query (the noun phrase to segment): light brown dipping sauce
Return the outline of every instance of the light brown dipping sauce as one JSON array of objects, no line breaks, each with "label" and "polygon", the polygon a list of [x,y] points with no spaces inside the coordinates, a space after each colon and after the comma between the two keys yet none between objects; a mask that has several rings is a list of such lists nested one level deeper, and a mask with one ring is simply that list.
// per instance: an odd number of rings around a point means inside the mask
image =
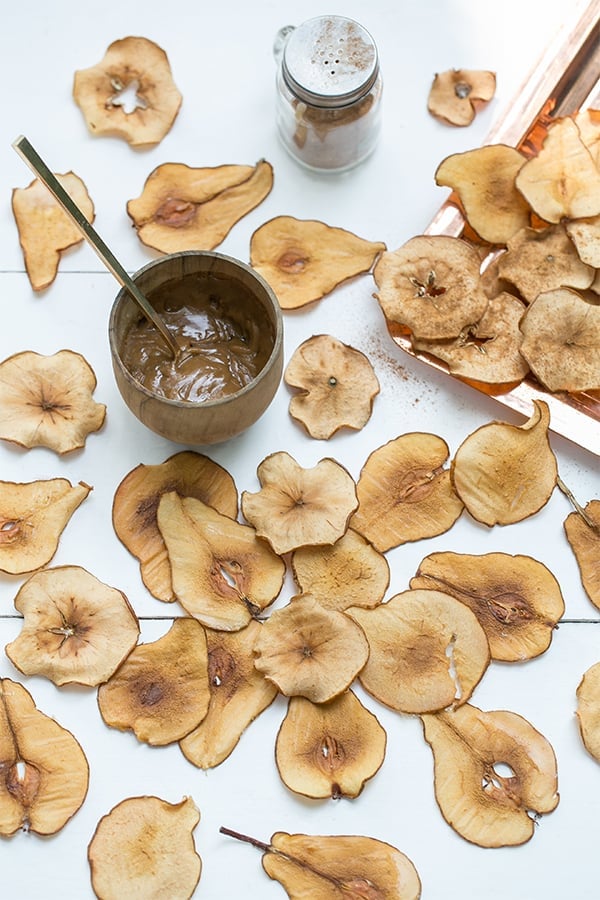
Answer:
[{"label": "light brown dipping sauce", "polygon": [[161,285],[147,294],[149,301],[161,316],[167,327],[190,352],[181,355],[181,359],[174,360],[156,328],[144,317],[134,320],[124,335],[121,353],[122,362],[134,378],[150,391],[169,399],[197,402],[215,399],[236,393],[255,378],[267,362],[274,346],[274,329],[265,309],[243,284],[211,274],[194,273]]}]

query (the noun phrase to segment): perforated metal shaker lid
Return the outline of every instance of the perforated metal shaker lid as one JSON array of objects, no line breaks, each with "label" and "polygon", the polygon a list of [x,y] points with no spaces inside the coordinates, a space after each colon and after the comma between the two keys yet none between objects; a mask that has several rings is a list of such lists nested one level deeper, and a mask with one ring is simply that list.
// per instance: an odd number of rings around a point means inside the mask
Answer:
[{"label": "perforated metal shaker lid", "polygon": [[378,76],[379,66],[377,48],[369,32],[354,20],[339,16],[329,15],[310,19],[291,31],[283,52],[282,74],[290,89],[300,99],[309,104],[324,107],[335,107],[350,104],[368,93]]}]

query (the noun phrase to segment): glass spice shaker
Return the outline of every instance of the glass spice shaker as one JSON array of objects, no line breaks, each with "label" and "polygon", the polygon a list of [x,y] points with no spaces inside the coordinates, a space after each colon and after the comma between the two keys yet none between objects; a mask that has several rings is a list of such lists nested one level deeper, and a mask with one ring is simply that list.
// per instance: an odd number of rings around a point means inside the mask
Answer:
[{"label": "glass spice shaker", "polygon": [[296,160],[311,169],[329,172],[343,171],[358,165],[374,150],[380,130],[382,85],[377,48],[370,33],[354,20],[342,16],[328,15],[310,19],[297,27],[289,26],[281,29],[275,41],[274,54],[278,62],[276,122],[279,135],[285,147]]}]

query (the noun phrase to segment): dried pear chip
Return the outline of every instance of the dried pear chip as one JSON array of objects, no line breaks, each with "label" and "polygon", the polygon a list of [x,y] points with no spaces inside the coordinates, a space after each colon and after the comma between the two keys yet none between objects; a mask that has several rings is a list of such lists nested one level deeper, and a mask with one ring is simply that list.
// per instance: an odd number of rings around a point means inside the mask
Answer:
[{"label": "dried pear chip", "polygon": [[587,670],[579,684],[576,692],[577,700],[577,708],[576,712],[582,741],[587,750],[596,760],[600,762],[600,663],[596,663]]},{"label": "dried pear chip", "polygon": [[172,588],[170,570],[166,548],[156,521],[156,514],[161,494],[174,490],[182,496],[196,497],[223,514],[235,519],[238,511],[237,491],[233,478],[225,469],[208,457],[193,451],[182,451],[166,459],[163,463],[152,465],[141,464],[129,472],[120,483],[114,496],[112,512],[113,525],[117,535],[126,548],[140,561],[142,579],[149,591],[158,599],[169,603],[176,599]]},{"label": "dried pear chip", "polygon": [[540,294],[528,308],[521,321],[520,327],[523,334],[522,353],[536,377],[549,391],[583,391],[600,389],[600,306],[590,303],[574,291],[564,288]]},{"label": "dried pear chip", "polygon": [[564,218],[576,219],[600,214],[600,171],[591,153],[582,140],[579,129],[571,117],[563,117],[550,125],[542,146],[537,155],[528,160],[516,176],[515,185],[539,217],[550,223],[558,223]]},{"label": "dried pear chip", "polygon": [[350,606],[372,607],[381,602],[389,585],[390,571],[386,558],[361,535],[350,529],[332,546],[311,546],[299,548],[292,553],[291,562],[294,578],[302,593],[309,593],[326,608],[343,611]]},{"label": "dried pear chip", "polygon": [[88,434],[99,431],[105,421],[106,406],[96,402],[91,398],[97,384],[94,372],[83,356],[70,350],[62,350],[47,357],[32,351],[18,353],[0,362],[0,406],[2,413],[0,424],[0,439],[12,442],[27,448],[43,446],[62,454],[84,447]]},{"label": "dried pear chip", "polygon": [[494,72],[481,70],[453,69],[436,74],[429,92],[427,108],[432,115],[448,124],[462,127],[467,126],[473,121],[480,105],[488,102],[493,98],[496,88],[496,76]]},{"label": "dried pear chip", "polygon": [[[527,720],[510,711],[484,711],[467,704],[456,709],[422,717],[425,738],[432,748],[434,759],[434,779],[436,799],[444,818],[453,829],[466,840],[483,847],[515,846],[526,842],[533,836],[538,816],[553,811],[558,804],[556,759],[550,743]],[[495,766],[509,767],[511,774],[502,774]]]},{"label": "dried pear chip", "polygon": [[600,215],[565,222],[565,228],[568,235],[575,247],[578,255],[582,262],[596,270],[600,269]]},{"label": "dried pear chip", "polygon": [[460,516],[464,506],[452,487],[449,470],[442,468],[449,455],[448,446],[442,438],[429,433],[409,433],[392,440],[371,453],[361,471],[357,486],[359,506],[350,523],[351,527],[369,540],[381,553],[403,543],[437,535],[446,532]]},{"label": "dried pear chip", "polygon": [[553,631],[564,612],[565,606],[560,586],[551,572],[541,563],[527,556],[496,553],[477,555],[448,552],[432,553],[422,560],[416,575],[410,582],[411,589],[430,589],[442,591],[461,601],[475,613],[487,636],[492,659],[507,661],[519,661],[534,658],[547,650],[551,643]]},{"label": "dried pear chip", "polygon": [[569,237],[563,224],[541,229],[525,228],[516,233],[507,243],[507,252],[500,256],[498,266],[500,276],[515,285],[524,299],[530,304],[540,293],[564,287],[585,289],[591,286],[595,274],[594,269],[582,262],[573,243]]},{"label": "dried pear chip", "polygon": [[122,801],[100,820],[88,847],[88,856],[92,886],[96,896],[105,900],[121,900],[125,897],[148,898],[168,898],[172,900],[189,900],[200,880],[202,861],[195,848],[193,832],[200,819],[200,814],[191,797],[186,797],[174,805],[156,796],[130,797]]},{"label": "dried pear chip", "polygon": [[222,242],[235,224],[263,201],[273,188],[273,167],[265,160],[260,160],[254,167],[242,165],[225,165],[212,168],[191,168],[183,164],[169,163],[158,167],[150,174],[139,197],[128,202],[127,211],[134,224],[139,238],[144,244],[165,254],[191,250],[211,250]]},{"label": "dried pear chip", "polygon": [[371,417],[374,397],[379,393],[380,386],[370,361],[362,352],[329,335],[315,335],[304,342],[293,352],[284,373],[284,380],[290,386],[300,389],[300,393],[292,397],[289,406],[290,416],[303,424],[312,438],[327,440],[342,428],[361,430]]},{"label": "dried pear chip", "polygon": [[383,253],[374,269],[374,277],[379,291],[377,298],[386,319],[407,327],[416,338],[434,340],[455,338],[481,318],[487,306],[488,299],[480,284],[480,258],[473,246],[459,238],[440,235],[412,237],[396,251]]},{"label": "dried pear chip", "polygon": [[376,717],[364,707],[352,691],[348,690],[326,704],[315,704],[301,696],[293,697],[289,700],[287,712],[277,735],[275,753],[277,766],[281,779],[291,791],[315,799],[356,798],[361,792],[366,782],[377,773],[384,761],[386,746],[386,733]]},{"label": "dried pear chip", "polygon": [[255,493],[243,492],[241,503],[243,515],[261,537],[267,540],[277,554],[283,554],[302,546],[334,544],[345,532],[351,515],[358,505],[354,481],[346,469],[331,458],[322,459],[312,469],[304,469],[284,450],[267,456],[256,470],[262,489]]},{"label": "dried pear chip", "polygon": [[80,808],[87,794],[89,779],[89,767],[83,750],[72,734],[53,719],[38,710],[29,692],[17,682],[5,678],[0,680],[0,835],[9,836],[22,829],[44,835],[51,835],[59,831]]},{"label": "dried pear chip", "polygon": [[522,153],[513,147],[502,144],[493,144],[449,156],[442,161],[435,172],[435,184],[452,188],[457,194],[469,225],[483,240],[493,244],[503,244],[522,228],[530,224],[530,208],[523,196],[515,187],[515,177],[527,158]]},{"label": "dried pear chip", "polygon": [[208,769],[217,766],[227,758],[235,748],[242,734],[255,718],[270,705],[278,694],[278,688],[263,676],[254,666],[254,646],[262,627],[259,622],[253,620],[244,629],[237,632],[226,632],[206,629],[210,699],[207,714],[199,725],[178,743],[187,760],[201,769]]},{"label": "dried pear chip", "polygon": [[[174,82],[167,55],[155,42],[143,37],[130,36],[111,43],[101,61],[92,67],[74,72],[73,98],[81,110],[90,133],[100,136],[112,135],[122,138],[135,148],[145,148],[157,145],[170,130],[180,109],[182,97]],[[127,94],[134,94],[131,103]]]},{"label": "dried pear chip", "polygon": [[[17,226],[27,274],[33,290],[38,292],[47,288],[55,279],[63,251],[83,241],[82,233],[72,222],[50,192],[41,181],[35,179],[25,188],[17,188],[12,190],[12,209]],[[55,175],[63,187],[79,207],[86,218],[92,223],[95,217],[94,206],[83,181],[73,172]]]},{"label": "dried pear chip", "polygon": [[373,609],[350,608],[347,612],[364,630],[369,644],[369,658],[359,677],[361,684],[374,697],[389,707],[402,712],[416,714],[458,706],[467,701],[488,667],[490,654],[487,637],[475,614],[451,595],[436,590],[409,590],[394,596],[387,602]]},{"label": "dried pear chip", "polygon": [[529,366],[520,351],[523,338],[519,324],[525,308],[522,302],[509,293],[502,292],[490,300],[481,319],[462,333],[458,338],[448,341],[427,341],[414,338],[412,342],[414,349],[427,353],[446,363],[451,374],[462,378],[498,386],[522,381],[529,371]]},{"label": "dried pear chip", "polygon": [[572,549],[578,564],[583,587],[587,595],[596,608],[600,609],[600,500],[592,500],[586,505],[584,510],[590,521],[596,525],[595,529],[590,526],[579,513],[575,512],[568,515],[564,523],[564,527],[567,539]]},{"label": "dried pear chip", "polygon": [[64,477],[25,483],[17,483],[0,481],[0,571],[12,574],[23,574],[35,571],[48,563],[56,552],[61,534],[74,512],[87,497],[93,488],[82,482],[74,486]]},{"label": "dried pear chip", "polygon": [[156,641],[136,647],[109,680],[98,688],[98,704],[101,715],[106,724],[121,731],[132,730],[139,741],[155,746],[162,746],[179,740],[196,727],[206,714],[209,702],[207,643],[204,630],[198,621],[188,618],[175,619],[168,632]]},{"label": "dried pear chip", "polygon": [[544,401],[534,400],[531,418],[521,426],[498,422],[493,422],[479,428],[468,436],[458,449],[452,463],[451,473],[454,487],[469,513],[478,521],[490,526],[497,524],[506,525],[521,521],[539,511],[548,501],[555,487],[557,478],[557,464],[548,439],[550,416],[548,405]]},{"label": "dried pear chip", "polygon": [[42,675],[57,685],[75,683],[93,687],[107,680],[136,645],[139,634],[138,620],[126,597],[122,592],[103,583],[84,569],[77,566],[63,566],[37,572],[27,580],[18,592],[14,602],[15,607],[24,617],[22,629],[17,638],[6,646],[6,653],[13,664],[25,675]]},{"label": "dried pear chip", "polygon": [[369,653],[367,641],[361,628],[343,613],[325,608],[308,594],[294,598],[286,606],[274,611],[263,626],[255,646],[255,666],[287,696],[302,696],[315,703],[324,703],[344,692],[364,666]]},{"label": "dried pear chip", "polygon": [[255,530],[219,513],[196,498],[182,498],[173,491],[162,496],[159,504],[157,518],[158,526],[167,548],[175,594],[186,612],[208,627],[228,631],[234,631],[245,627],[251,619],[272,603],[281,590],[285,575],[285,563],[266,543],[258,539]]},{"label": "dried pear chip", "polygon": [[378,255],[386,249],[385,244],[366,240],[342,228],[331,226],[317,220],[301,220],[288,216],[279,216],[268,221],[253,233],[250,246],[250,263],[265,279],[273,289],[283,310],[299,308],[322,298],[343,282],[355,276],[370,271]]}]

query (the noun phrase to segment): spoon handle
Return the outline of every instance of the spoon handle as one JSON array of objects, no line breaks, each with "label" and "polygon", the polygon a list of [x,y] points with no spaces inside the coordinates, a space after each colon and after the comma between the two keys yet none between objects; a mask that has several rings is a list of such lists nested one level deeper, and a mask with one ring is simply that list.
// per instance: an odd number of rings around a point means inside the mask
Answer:
[{"label": "spoon handle", "polygon": [[63,209],[122,287],[128,291],[147,317],[161,333],[174,357],[178,354],[180,348],[162,320],[157,314],[147,299],[66,191],[54,174],[43,161],[26,137],[21,135],[11,145],[53,195]]}]

